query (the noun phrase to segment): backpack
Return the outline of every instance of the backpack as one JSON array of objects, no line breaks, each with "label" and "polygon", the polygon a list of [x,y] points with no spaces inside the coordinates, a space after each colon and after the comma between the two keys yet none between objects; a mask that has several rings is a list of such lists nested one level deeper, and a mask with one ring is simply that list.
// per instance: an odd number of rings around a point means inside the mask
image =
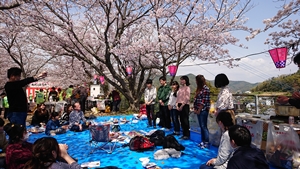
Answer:
[{"label": "backpack", "polygon": [[163,146],[164,143],[165,133],[163,130],[156,130],[155,132],[148,136],[146,136],[150,138],[148,139],[153,143],[154,143],[155,146]]},{"label": "backpack", "polygon": [[164,150],[166,148],[173,148],[178,151],[182,151],[185,150],[185,147],[179,143],[173,135],[167,135],[164,140],[163,146]]},{"label": "backpack", "polygon": [[147,138],[143,136],[136,136],[134,137],[130,140],[129,145],[130,150],[134,151],[138,151],[153,150],[154,148],[154,143],[150,142],[151,141]]}]

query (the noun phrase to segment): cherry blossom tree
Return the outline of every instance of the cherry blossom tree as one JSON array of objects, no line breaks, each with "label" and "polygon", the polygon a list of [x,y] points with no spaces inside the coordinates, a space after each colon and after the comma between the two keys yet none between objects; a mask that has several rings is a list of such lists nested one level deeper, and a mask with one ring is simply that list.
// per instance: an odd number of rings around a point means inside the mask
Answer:
[{"label": "cherry blossom tree", "polygon": [[[190,0],[186,1],[178,0],[127,0],[123,1],[111,0],[59,0],[53,1],[41,0],[34,1],[30,4],[24,4],[18,8],[11,9],[19,15],[23,28],[27,28],[25,32],[35,33],[34,38],[30,39],[32,44],[36,45],[46,55],[56,58],[57,66],[69,65],[71,60],[78,63],[70,66],[79,72],[78,77],[91,78],[94,72],[105,77],[107,82],[122,93],[129,102],[132,109],[136,108],[144,89],[144,84],[147,79],[156,76],[164,76],[168,74],[167,66],[173,64],[178,66],[188,58],[212,61],[225,59],[230,61],[225,64],[232,66],[226,45],[244,46],[238,43],[239,40],[230,33],[237,30],[253,31],[244,25],[247,20],[244,15],[253,7],[250,0],[223,0],[219,1],[211,0]],[[128,77],[126,69],[130,65],[133,69],[133,74]]]},{"label": "cherry blossom tree", "polygon": [[[274,27],[279,28],[282,30],[272,32],[269,34],[270,38],[266,39],[266,40],[265,44],[269,44],[270,46],[279,47],[285,46],[287,47],[291,47],[294,51],[298,51],[298,48],[300,40],[300,26],[299,21],[297,17],[300,13],[300,0],[292,0],[288,1],[282,0],[277,0],[277,4],[282,7],[280,9],[274,17],[270,18],[264,20],[265,27],[263,30],[257,29],[259,30],[254,31],[252,35],[247,38],[251,38],[255,37],[258,33],[266,32],[264,31],[271,30],[271,32]],[[294,17],[296,19],[291,19]]]},{"label": "cherry blossom tree", "polygon": [[[22,13],[26,14],[31,13],[24,20],[28,27],[31,27],[42,34],[43,38],[40,38],[40,47],[52,56],[69,56],[74,57],[93,68],[97,74],[105,76],[106,81],[121,92],[131,104],[131,108],[135,108],[143,92],[145,79],[152,78],[155,74],[165,75],[168,73],[167,66],[171,64],[180,65],[185,59],[190,58],[205,60],[212,60],[227,59],[231,57],[225,46],[229,44],[233,45],[244,46],[238,43],[238,39],[231,35],[232,31],[239,30],[250,31],[252,30],[243,25],[246,21],[245,14],[251,7],[250,0],[242,1],[238,0],[226,1],[216,1],[196,0],[192,1],[168,0],[138,0],[132,1],[128,0],[124,1],[107,0],[93,1],[69,1],[59,0],[57,1],[35,1],[33,7],[28,7],[22,6]],[[127,77],[126,66],[133,66],[133,75]],[[230,62],[226,63],[230,66]]]},{"label": "cherry blossom tree", "polygon": [[24,3],[28,3],[32,0],[2,0],[0,3],[0,10],[7,10],[19,7],[20,6]]},{"label": "cherry blossom tree", "polygon": [[6,73],[8,68],[15,66],[16,67],[20,67],[22,70],[22,75],[24,78],[36,75],[43,71],[49,72],[49,76],[45,79],[56,86],[66,87],[69,84],[81,84],[85,82],[87,78],[85,78],[86,73],[81,70],[78,65],[83,65],[78,61],[72,57],[64,58],[56,58],[40,48],[39,47],[40,40],[41,36],[38,32],[34,32],[30,27],[24,27],[22,20],[22,16],[18,15],[14,10],[1,11],[1,18],[0,20],[2,24],[0,28],[0,50],[2,55],[0,79],[1,79],[0,90],[4,85],[7,80]]}]

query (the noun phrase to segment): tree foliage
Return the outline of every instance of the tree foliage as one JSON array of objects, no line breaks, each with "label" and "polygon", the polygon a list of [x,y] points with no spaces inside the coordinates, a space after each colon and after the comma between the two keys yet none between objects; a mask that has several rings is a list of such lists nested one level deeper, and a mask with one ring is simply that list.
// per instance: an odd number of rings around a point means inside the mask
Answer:
[{"label": "tree foliage", "polygon": [[[167,75],[168,71],[167,66],[171,64],[178,66],[188,58],[212,61],[225,59],[229,62],[221,62],[232,67],[231,57],[226,45],[233,45],[244,47],[231,33],[238,30],[252,32],[252,29],[245,26],[247,20],[245,14],[253,7],[250,0],[213,1],[203,0],[127,0],[123,1],[115,0],[58,0],[54,1],[44,0],[35,0],[12,9],[1,12],[2,30],[7,30],[1,36],[3,40],[2,47],[11,59],[10,48],[5,48],[5,41],[13,47],[17,46],[17,42],[22,43],[22,50],[14,50],[14,54],[17,58],[14,63],[18,64],[23,56],[35,52],[39,52],[49,64],[45,67],[53,72],[54,79],[65,84],[75,81],[66,81],[70,79],[75,79],[79,82],[89,81],[94,73],[104,76],[107,82],[122,93],[129,102],[132,108],[136,107],[143,92],[145,80],[152,78],[156,75]],[[128,76],[126,70],[127,66],[133,66],[133,74]],[[33,61],[37,57],[31,57]]]},{"label": "tree foliage", "polygon": [[278,77],[270,79],[261,83],[251,90],[253,92],[288,92],[292,93],[294,91],[299,91],[300,89],[300,71],[297,71],[299,72],[289,75],[282,75]]},{"label": "tree foliage", "polygon": [[270,46],[277,47],[291,47],[294,52],[299,50],[298,49],[300,48],[298,48],[300,40],[300,26],[298,18],[299,18],[300,10],[300,0],[288,0],[290,1],[282,0],[277,0],[276,2],[280,7],[276,15],[271,18],[267,18],[262,22],[265,24],[265,28],[261,30],[261,29],[252,32],[252,35],[247,38],[252,38],[256,36],[257,34],[262,33],[268,30],[272,30],[271,31],[275,28],[279,28],[279,31],[274,31],[269,34],[270,38],[266,39],[266,40],[265,44],[269,44]]}]

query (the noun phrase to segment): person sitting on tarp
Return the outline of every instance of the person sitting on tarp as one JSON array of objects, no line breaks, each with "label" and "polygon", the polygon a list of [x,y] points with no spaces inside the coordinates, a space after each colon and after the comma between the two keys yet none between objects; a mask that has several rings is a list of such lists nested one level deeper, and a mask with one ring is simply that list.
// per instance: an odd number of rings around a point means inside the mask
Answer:
[{"label": "person sitting on tarp", "polygon": [[59,120],[61,125],[68,125],[69,123],[69,116],[70,114],[73,110],[73,108],[71,104],[68,104],[65,108],[64,112],[62,113]]},{"label": "person sitting on tarp", "polygon": [[36,126],[41,126],[41,122],[42,123],[46,124],[48,122],[50,114],[48,110],[47,111],[46,106],[43,102],[36,110],[33,115],[31,123],[31,125]]},{"label": "person sitting on tarp", "polygon": [[140,101],[140,107],[139,114],[133,114],[134,117],[138,119],[145,120],[143,119],[147,119],[146,105],[144,101]]},{"label": "person sitting on tarp", "polygon": [[[290,98],[286,96],[278,96],[277,98],[277,102],[280,104],[285,104],[289,103],[290,105],[294,106],[298,109],[300,109],[300,92],[298,91],[297,91],[292,94],[292,98]],[[300,69],[300,52],[298,52],[294,58],[293,61]]]},{"label": "person sitting on tarp", "polygon": [[231,127],[230,127],[228,131],[231,144],[231,145],[235,150],[232,156],[228,162],[227,167],[229,169],[268,169],[270,168],[267,161],[263,151],[255,147],[251,147],[251,134],[249,130],[245,127],[243,126],[235,125]]},{"label": "person sitting on tarp", "polygon": [[69,118],[69,127],[71,131],[75,131],[77,132],[82,131],[88,128],[89,124],[84,116],[84,114],[81,110],[80,104],[81,103],[77,102],[73,105],[73,111],[70,113]]},{"label": "person sitting on tarp", "polygon": [[53,135],[65,133],[67,128],[66,126],[61,126],[59,122],[59,113],[57,112],[52,112],[51,114],[51,118],[47,123],[45,133],[47,135]]},{"label": "person sitting on tarp", "polygon": [[[227,110],[222,110],[217,114],[216,121],[216,122],[220,128],[223,134],[222,135],[220,143],[218,150],[218,154],[216,158],[213,158],[209,160],[204,164],[200,166],[200,169],[225,169],[227,168],[227,164],[234,150],[231,145],[229,137],[228,129],[232,126],[234,125],[232,118],[231,112]],[[202,146],[204,145],[200,143],[198,146]]]}]

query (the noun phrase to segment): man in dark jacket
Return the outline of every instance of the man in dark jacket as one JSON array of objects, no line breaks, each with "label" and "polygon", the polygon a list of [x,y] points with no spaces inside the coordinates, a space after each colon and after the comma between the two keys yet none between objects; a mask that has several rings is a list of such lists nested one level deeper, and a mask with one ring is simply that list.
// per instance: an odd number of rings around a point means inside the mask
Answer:
[{"label": "man in dark jacket", "polygon": [[255,147],[251,147],[251,136],[250,132],[246,127],[238,125],[235,125],[230,128],[229,129],[229,134],[231,145],[235,150],[232,157],[230,159],[227,166],[228,169],[269,169],[269,167],[266,159],[264,155],[263,151]]},{"label": "man in dark jacket", "polygon": [[9,105],[9,112],[7,116],[8,118],[11,123],[18,124],[26,126],[26,120],[28,108],[28,103],[26,95],[24,89],[23,91],[23,87],[27,86],[30,83],[38,80],[43,78],[47,76],[47,73],[45,72],[37,76],[26,78],[20,81],[21,77],[21,72],[23,71],[19,68],[15,67],[12,68],[8,69],[7,74],[8,81],[5,85],[5,90],[6,92]]},{"label": "man in dark jacket", "polygon": [[163,76],[159,78],[159,80],[161,85],[158,90],[157,93],[157,97],[159,105],[160,117],[160,121],[159,125],[166,128],[168,131],[171,127],[171,122],[170,111],[168,108],[168,104],[169,98],[171,91],[171,89],[169,85],[167,84],[166,80],[167,79]]}]

